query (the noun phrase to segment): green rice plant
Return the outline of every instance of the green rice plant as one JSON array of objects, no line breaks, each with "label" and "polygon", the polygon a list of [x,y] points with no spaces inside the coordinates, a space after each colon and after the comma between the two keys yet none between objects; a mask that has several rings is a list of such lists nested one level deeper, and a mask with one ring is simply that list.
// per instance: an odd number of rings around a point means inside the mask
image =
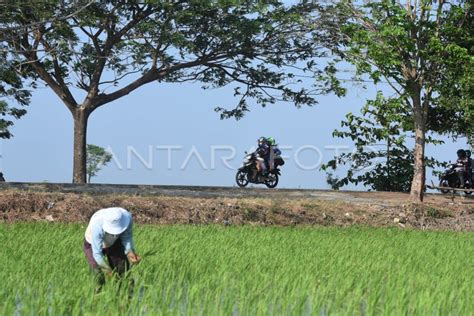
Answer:
[{"label": "green rice plant", "polygon": [[144,259],[122,280],[110,280],[99,294],[94,293],[95,286],[82,251],[84,225],[41,224],[0,224],[0,237],[2,241],[0,280],[0,315],[88,315],[92,314],[111,315],[340,315],[470,315],[474,310],[474,294],[472,255],[474,251],[474,237],[472,233],[409,231],[394,229],[354,228],[295,227],[149,226],[136,225],[134,240]]}]

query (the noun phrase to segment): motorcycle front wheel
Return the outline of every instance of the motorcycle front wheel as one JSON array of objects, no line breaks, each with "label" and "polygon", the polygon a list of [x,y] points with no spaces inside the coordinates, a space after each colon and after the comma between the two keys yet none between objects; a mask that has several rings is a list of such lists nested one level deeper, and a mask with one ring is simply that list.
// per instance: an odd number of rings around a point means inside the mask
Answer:
[{"label": "motorcycle front wheel", "polygon": [[[439,185],[439,187],[449,187],[449,184],[447,179],[441,179]],[[448,189],[440,189],[440,191],[444,194],[446,194],[450,192],[450,190]]]},{"label": "motorcycle front wheel", "polygon": [[246,172],[242,170],[238,170],[237,174],[236,175],[236,182],[239,187],[245,187],[247,186],[249,182],[247,178],[247,174]]},{"label": "motorcycle front wheel", "polygon": [[279,178],[277,174],[271,173],[270,173],[265,181],[265,185],[269,188],[275,188],[277,185],[279,181]]}]

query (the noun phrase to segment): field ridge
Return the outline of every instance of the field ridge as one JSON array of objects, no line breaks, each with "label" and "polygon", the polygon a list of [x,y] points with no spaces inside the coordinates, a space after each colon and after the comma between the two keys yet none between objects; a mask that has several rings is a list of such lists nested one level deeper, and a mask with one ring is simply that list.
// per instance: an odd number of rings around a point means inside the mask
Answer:
[{"label": "field ridge", "polygon": [[407,199],[393,199],[381,203],[377,200],[332,200],[315,197],[288,198],[280,191],[278,195],[257,197],[215,197],[152,195],[104,194],[45,192],[8,189],[0,192],[0,221],[8,223],[23,221],[30,221],[72,223],[86,223],[94,212],[101,208],[116,206],[124,207],[132,212],[137,223],[166,225],[179,224],[203,225],[207,224],[230,225],[256,225],[265,226],[272,225],[289,226],[293,225],[348,226],[395,227],[430,230],[474,231],[474,204],[472,199],[440,202],[427,202],[422,205],[411,204]]}]

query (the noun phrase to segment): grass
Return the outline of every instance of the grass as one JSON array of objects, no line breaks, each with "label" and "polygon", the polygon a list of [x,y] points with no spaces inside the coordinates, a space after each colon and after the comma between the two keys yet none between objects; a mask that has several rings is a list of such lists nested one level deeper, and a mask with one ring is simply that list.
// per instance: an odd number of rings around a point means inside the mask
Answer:
[{"label": "grass", "polygon": [[426,212],[428,216],[433,218],[437,218],[454,217],[454,213],[450,210],[441,209],[432,207],[427,207],[427,208]]},{"label": "grass", "polygon": [[135,228],[135,240],[139,253],[144,254],[143,262],[134,268],[129,276],[136,281],[132,298],[127,299],[127,281],[119,287],[119,282],[110,282],[100,294],[94,295],[94,287],[82,250],[84,226],[53,224],[0,224],[0,238],[2,242],[0,280],[0,315],[7,315],[60,315],[119,314],[247,315],[280,314],[293,315],[470,315],[474,310],[474,271],[472,260],[474,249],[474,234],[468,233],[405,231],[394,229],[348,228],[306,228],[191,226],[139,226]]}]

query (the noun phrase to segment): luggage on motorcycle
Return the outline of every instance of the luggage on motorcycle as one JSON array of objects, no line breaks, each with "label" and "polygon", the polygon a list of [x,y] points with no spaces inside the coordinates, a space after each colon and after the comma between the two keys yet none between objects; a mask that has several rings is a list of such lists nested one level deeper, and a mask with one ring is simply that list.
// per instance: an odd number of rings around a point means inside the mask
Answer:
[{"label": "luggage on motorcycle", "polygon": [[279,166],[283,166],[285,163],[285,161],[280,157],[278,158],[276,158],[274,162],[275,163],[275,167]]}]

